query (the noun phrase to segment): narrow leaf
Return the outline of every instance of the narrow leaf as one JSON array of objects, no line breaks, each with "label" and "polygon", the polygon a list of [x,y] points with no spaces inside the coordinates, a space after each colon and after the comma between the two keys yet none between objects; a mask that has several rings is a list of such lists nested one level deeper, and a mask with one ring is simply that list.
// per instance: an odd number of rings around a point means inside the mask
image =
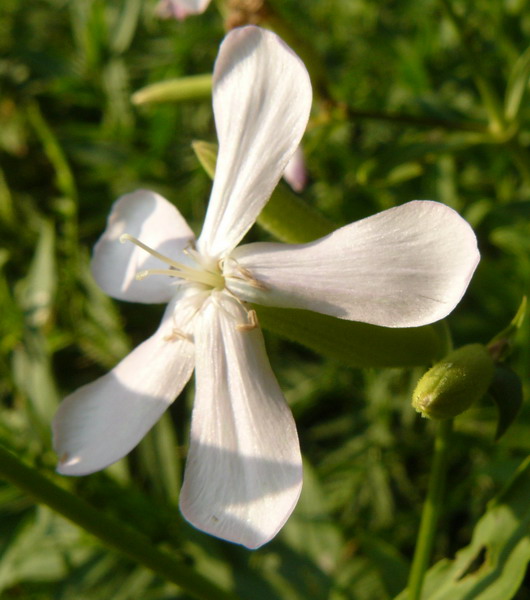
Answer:
[{"label": "narrow leaf", "polygon": [[74,177],[62,148],[55,134],[44,118],[37,103],[31,103],[27,109],[27,116],[36,134],[43,146],[44,151],[48,159],[55,169],[56,180],[56,184],[61,193],[68,198],[77,199],[77,191]]},{"label": "narrow leaf", "polygon": [[22,344],[16,347],[13,353],[13,372],[16,384],[29,399],[43,436],[48,436],[47,425],[58,403],[58,395],[52,370],[51,351],[44,331],[52,317],[54,299],[56,287],[55,236],[52,224],[42,220],[40,234],[35,253],[27,276],[18,289],[18,300],[24,311],[25,328]]},{"label": "narrow leaf", "polygon": [[112,35],[110,39],[110,43],[112,48],[116,53],[120,54],[126,51],[131,45],[137,27],[142,4],[142,0],[128,0],[122,7]]},{"label": "narrow leaf", "polygon": [[34,256],[27,276],[20,286],[20,303],[26,312],[28,324],[33,327],[43,327],[48,321],[57,284],[55,258],[55,235],[53,225],[47,221],[41,222],[39,238]]},{"label": "narrow leaf", "polygon": [[515,63],[512,69],[509,77],[505,99],[505,107],[504,109],[506,121],[510,122],[516,120],[519,114],[523,98],[529,84],[530,78],[530,45]]}]

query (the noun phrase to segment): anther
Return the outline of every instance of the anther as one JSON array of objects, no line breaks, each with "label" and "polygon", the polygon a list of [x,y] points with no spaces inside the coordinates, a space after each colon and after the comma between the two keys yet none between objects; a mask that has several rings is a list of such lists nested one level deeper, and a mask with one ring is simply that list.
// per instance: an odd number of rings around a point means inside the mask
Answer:
[{"label": "anther", "polygon": [[171,342],[179,340],[186,340],[192,342],[193,340],[192,336],[177,328],[173,328],[172,332],[168,335],[163,338],[164,341]]},{"label": "anther", "polygon": [[247,317],[249,321],[248,323],[240,324],[235,325],[238,331],[250,331],[259,327],[259,324],[257,316],[256,311],[252,309],[247,311]]},{"label": "anther", "polygon": [[239,279],[246,282],[251,286],[262,291],[266,291],[268,288],[264,283],[256,279],[248,269],[242,266],[232,256],[227,258],[223,258],[218,261],[218,268],[222,271],[224,271],[227,260],[233,261],[233,265],[228,276],[234,279]]}]

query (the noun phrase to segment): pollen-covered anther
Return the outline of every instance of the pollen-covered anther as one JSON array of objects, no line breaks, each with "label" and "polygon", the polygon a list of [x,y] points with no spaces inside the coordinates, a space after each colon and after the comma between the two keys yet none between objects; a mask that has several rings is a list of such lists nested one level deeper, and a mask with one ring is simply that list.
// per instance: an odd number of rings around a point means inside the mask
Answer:
[{"label": "pollen-covered anther", "polygon": [[229,257],[220,260],[218,264],[221,271],[225,270],[227,260],[231,261],[230,277],[234,279],[239,279],[244,281],[254,288],[264,291],[268,290],[267,285],[255,278],[249,270],[239,264],[236,259]]},{"label": "pollen-covered anther", "polygon": [[257,316],[256,311],[252,309],[247,311],[248,323],[238,323],[235,328],[239,331],[250,331],[259,327],[259,324]]},{"label": "pollen-covered anther", "polygon": [[163,340],[168,342],[172,342],[180,340],[185,340],[193,343],[193,336],[177,328],[173,328],[171,334],[164,336]]}]

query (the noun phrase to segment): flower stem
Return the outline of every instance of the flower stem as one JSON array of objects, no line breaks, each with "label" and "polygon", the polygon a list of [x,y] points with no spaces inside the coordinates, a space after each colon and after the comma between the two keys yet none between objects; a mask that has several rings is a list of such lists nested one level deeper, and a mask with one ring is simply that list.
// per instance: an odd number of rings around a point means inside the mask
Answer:
[{"label": "flower stem", "polygon": [[54,483],[20,461],[11,453],[0,446],[0,477],[31,496],[37,502],[47,506],[72,522],[95,536],[108,546],[120,552],[166,579],[176,584],[193,597],[202,600],[236,600],[236,597],[226,592],[167,553],[160,550],[153,546],[148,537],[130,528],[114,518],[108,516]]},{"label": "flower stem", "polygon": [[423,584],[426,572],[431,556],[436,529],[443,502],[443,494],[445,485],[449,440],[452,429],[452,418],[438,422],[434,447],[434,454],[426,498],[424,503],[412,566],[409,574],[408,589],[408,600],[420,600],[421,598]]}]

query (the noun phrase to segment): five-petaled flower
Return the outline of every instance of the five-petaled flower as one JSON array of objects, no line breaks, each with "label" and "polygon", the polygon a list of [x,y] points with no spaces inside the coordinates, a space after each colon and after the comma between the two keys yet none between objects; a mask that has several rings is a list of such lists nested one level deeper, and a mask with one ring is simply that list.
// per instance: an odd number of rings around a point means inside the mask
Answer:
[{"label": "five-petaled flower", "polygon": [[346,226],[309,244],[253,243],[236,247],[258,216],[299,143],[308,120],[312,95],[308,73],[299,58],[273,33],[251,26],[231,31],[222,43],[214,70],[213,104],[219,140],[217,170],[203,230],[197,239],[175,207],[156,193],[142,190],[122,197],[114,204],[106,230],[95,247],[92,268],[100,287],[115,298],[130,301],[168,304],[158,331],[119,363],[110,373],[72,393],[60,406],[54,422],[54,445],[60,457],[59,472],[78,476],[102,469],[130,452],[184,388],[195,367],[196,388],[189,451],[180,501],[181,512],[197,528],[253,549],[273,538],[297,503],[302,483],[302,463],[294,421],[268,362],[261,333],[249,303],[308,309],[341,318],[391,327],[421,326],[445,317],[460,300],[479,260],[475,237],[469,225],[451,208],[431,201],[414,201]]}]

